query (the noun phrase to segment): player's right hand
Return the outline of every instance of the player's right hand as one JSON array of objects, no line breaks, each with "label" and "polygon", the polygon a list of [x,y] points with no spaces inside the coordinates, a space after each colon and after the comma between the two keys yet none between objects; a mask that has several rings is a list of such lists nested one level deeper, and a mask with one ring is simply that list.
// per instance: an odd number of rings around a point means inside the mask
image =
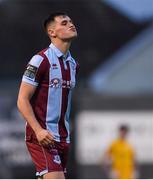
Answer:
[{"label": "player's right hand", "polygon": [[50,133],[52,132],[47,131],[49,130],[43,129],[39,131],[36,133],[36,135],[37,139],[40,144],[41,145],[46,146],[50,144],[54,144],[54,136]]}]

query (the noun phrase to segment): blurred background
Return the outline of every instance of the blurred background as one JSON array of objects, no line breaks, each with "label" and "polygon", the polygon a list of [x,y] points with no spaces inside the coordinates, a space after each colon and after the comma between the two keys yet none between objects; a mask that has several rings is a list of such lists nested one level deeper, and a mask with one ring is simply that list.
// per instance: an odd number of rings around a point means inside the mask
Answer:
[{"label": "blurred background", "polygon": [[72,139],[68,167],[68,178],[108,178],[107,174],[104,170],[101,159],[110,143],[117,137],[117,129],[120,124],[126,123],[130,128],[128,140],[134,149],[139,172],[139,178],[152,179],[153,175],[152,171],[153,167],[153,0],[0,0],[0,102],[0,178],[35,178],[35,170],[24,143],[24,121],[18,113],[16,105],[17,95],[22,76],[26,65],[32,56],[49,45],[49,41],[43,30],[42,25],[44,19],[50,12],[57,11],[66,11],[75,23],[79,34],[78,38],[72,45],[71,52],[74,58],[77,59],[80,65],[77,87],[74,92],[71,117],[72,121],[71,127]]}]

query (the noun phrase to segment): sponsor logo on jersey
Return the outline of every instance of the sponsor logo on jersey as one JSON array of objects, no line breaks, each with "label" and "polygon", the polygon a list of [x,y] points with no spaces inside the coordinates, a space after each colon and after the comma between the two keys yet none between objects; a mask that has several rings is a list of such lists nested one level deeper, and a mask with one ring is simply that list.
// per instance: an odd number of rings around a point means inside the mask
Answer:
[{"label": "sponsor logo on jersey", "polygon": [[52,68],[54,69],[58,69],[58,68],[57,64],[53,63],[55,64],[52,64]]},{"label": "sponsor logo on jersey", "polygon": [[50,81],[50,86],[53,88],[68,88],[69,89],[74,88],[75,84],[71,81],[63,80],[57,79],[59,78],[55,78]]}]

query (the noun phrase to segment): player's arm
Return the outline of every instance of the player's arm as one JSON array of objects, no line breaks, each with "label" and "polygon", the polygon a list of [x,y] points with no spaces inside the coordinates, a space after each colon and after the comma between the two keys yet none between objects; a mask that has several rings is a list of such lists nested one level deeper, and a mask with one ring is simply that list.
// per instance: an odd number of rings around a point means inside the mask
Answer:
[{"label": "player's arm", "polygon": [[107,174],[110,169],[112,164],[111,158],[110,149],[107,149],[103,154],[101,158],[100,163],[102,166],[103,169]]},{"label": "player's arm", "polygon": [[33,111],[31,104],[30,105],[30,100],[34,93],[37,87],[27,83],[23,82],[22,81],[20,88],[18,98],[17,105],[19,110],[23,116],[24,118],[28,123],[34,131],[38,140],[40,144],[45,145],[46,145],[52,142],[53,140],[53,136],[46,130],[41,127],[36,118]]},{"label": "player's arm", "polygon": [[103,162],[104,160],[105,165],[110,166],[112,165],[112,154],[111,156],[112,153],[113,145],[112,146],[111,144],[105,152],[103,158]]},{"label": "player's arm", "polygon": [[45,75],[47,67],[48,67],[46,63],[45,62],[43,57],[39,55],[34,55],[29,62],[27,66],[23,76],[22,81],[19,92],[17,105],[18,105],[19,110],[27,122],[31,127],[33,129],[40,144],[45,145],[49,143],[53,140],[53,138],[52,134],[47,131],[48,130],[42,128],[36,118],[31,105],[30,101],[37,88],[39,83],[41,83],[41,78]]},{"label": "player's arm", "polygon": [[118,179],[118,175],[117,172],[114,171],[112,167],[113,163],[113,153],[112,155],[114,147],[114,143],[112,143],[107,149],[104,153],[101,161],[102,167],[104,172],[104,174],[105,172],[108,177],[109,178],[114,179]]}]

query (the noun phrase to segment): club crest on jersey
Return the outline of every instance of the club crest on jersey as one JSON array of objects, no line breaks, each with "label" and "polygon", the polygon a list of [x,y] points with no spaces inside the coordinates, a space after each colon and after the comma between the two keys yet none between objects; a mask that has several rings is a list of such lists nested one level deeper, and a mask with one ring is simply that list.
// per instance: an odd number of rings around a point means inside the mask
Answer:
[{"label": "club crest on jersey", "polygon": [[58,164],[61,164],[61,160],[59,155],[54,155],[54,157],[53,161]]},{"label": "club crest on jersey", "polygon": [[56,78],[55,78],[51,80],[50,85],[51,87],[55,88],[59,88],[60,86],[60,79]]}]

